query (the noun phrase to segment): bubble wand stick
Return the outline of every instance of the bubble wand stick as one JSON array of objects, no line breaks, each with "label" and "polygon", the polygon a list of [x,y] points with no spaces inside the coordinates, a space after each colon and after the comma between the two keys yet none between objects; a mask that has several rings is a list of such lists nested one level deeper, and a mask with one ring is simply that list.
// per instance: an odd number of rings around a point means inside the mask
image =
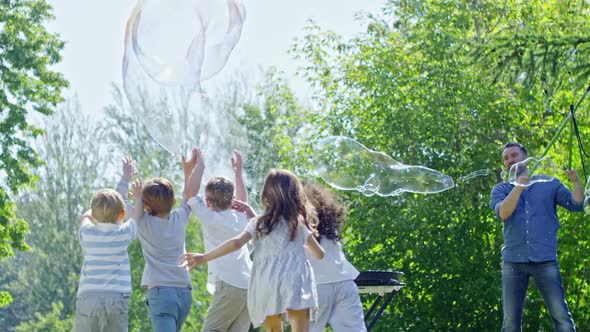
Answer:
[{"label": "bubble wand stick", "polygon": [[[572,118],[573,113],[578,107],[584,99],[590,90],[590,83],[582,95],[578,100],[575,105],[571,106],[571,110],[566,117],[559,126],[557,131],[541,155],[539,159],[531,169],[530,176],[535,171],[538,166],[540,160],[541,160],[545,157],[549,150],[555,143],[567,124]],[[572,147],[570,144],[570,152],[570,157],[572,153]],[[571,170],[571,157],[570,158],[570,163],[569,167]]]}]

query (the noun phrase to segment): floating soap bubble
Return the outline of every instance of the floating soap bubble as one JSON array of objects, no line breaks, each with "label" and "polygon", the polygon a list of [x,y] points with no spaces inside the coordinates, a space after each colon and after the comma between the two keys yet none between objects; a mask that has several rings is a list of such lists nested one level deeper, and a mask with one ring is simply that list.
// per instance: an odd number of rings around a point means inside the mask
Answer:
[{"label": "floating soap bubble", "polygon": [[214,0],[202,1],[199,2],[205,36],[205,47],[201,75],[201,80],[205,80],[215,75],[224,67],[228,60],[231,53],[237,44],[241,36],[242,30],[246,15],[246,10],[241,0]]},{"label": "floating soap bubble", "polygon": [[231,115],[219,108],[215,108],[207,98],[199,93],[201,81],[213,75],[223,68],[233,48],[239,39],[246,11],[239,0],[139,0],[127,23],[125,38],[125,51],[123,61],[123,86],[130,104],[141,120],[150,135],[165,149],[171,153],[187,153],[194,144],[206,150],[217,150],[223,142],[234,141],[230,146],[239,148],[244,146],[244,130]]},{"label": "floating soap bubble", "polygon": [[200,84],[200,73],[204,55],[203,51],[205,40],[201,19],[195,2],[178,0],[165,1],[157,0],[139,0],[129,19],[126,33],[127,41],[126,45],[134,54],[142,68],[151,78],[161,84],[194,86]]},{"label": "floating soap bubble", "polygon": [[487,169],[480,169],[482,170],[477,170],[468,174],[464,176],[459,177],[458,181],[460,182],[464,182],[468,181],[477,177],[487,176],[491,174],[491,170]]},{"label": "floating soap bubble", "polygon": [[[164,86],[149,78],[146,72],[142,70],[134,57],[130,56],[127,62],[128,66],[124,82],[124,88],[128,99],[134,111],[141,120],[149,134],[166,150],[172,154],[185,153],[190,150],[190,146],[197,145],[207,151],[217,150],[221,146],[239,148],[245,145],[245,129],[228,113],[221,107],[213,105],[211,101],[199,94],[192,93],[190,89],[182,87]],[[229,145],[220,145],[230,141]],[[219,145],[215,145],[216,141]]]},{"label": "floating soap bubble", "polygon": [[151,78],[161,84],[197,87],[201,81],[211,77],[220,71],[225,65],[231,52],[239,40],[245,18],[245,8],[240,0],[139,0],[128,21],[126,32],[126,48],[133,52],[141,66]]},{"label": "floating soap bubble", "polygon": [[549,182],[555,179],[555,175],[558,169],[551,158],[547,156],[539,159],[532,157],[526,159],[511,166],[508,172],[506,181],[514,185],[528,187],[536,183]]},{"label": "floating soap bubble", "polygon": [[123,86],[130,104],[133,110],[144,125],[151,137],[155,140],[165,149],[171,153],[178,153],[179,145],[185,142],[198,142],[190,130],[190,126],[198,124],[194,119],[202,113],[201,100],[200,96],[192,94],[191,90],[180,86],[176,87],[169,87],[159,84],[153,80],[143,71],[133,53],[126,55],[126,69],[124,73]]},{"label": "floating soap bubble", "polygon": [[436,193],[452,188],[454,183],[452,178],[437,171],[421,166],[404,165],[384,153],[370,150],[358,142],[350,138],[342,136],[330,136],[319,141],[314,148],[312,159],[313,166],[320,177],[330,185],[340,190],[356,190],[367,196],[378,195],[383,197],[400,195],[405,192],[420,193]]}]

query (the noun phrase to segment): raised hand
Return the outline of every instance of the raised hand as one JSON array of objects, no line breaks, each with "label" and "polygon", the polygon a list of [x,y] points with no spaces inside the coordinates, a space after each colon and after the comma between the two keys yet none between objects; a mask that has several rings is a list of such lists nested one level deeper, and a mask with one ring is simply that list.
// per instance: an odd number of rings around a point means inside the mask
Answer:
[{"label": "raised hand", "polygon": [[239,150],[235,149],[234,152],[234,157],[231,158],[232,166],[233,170],[234,170],[236,190],[236,198],[241,201],[248,202],[248,197],[242,171],[243,171],[243,159],[241,154]]},{"label": "raised hand", "polygon": [[122,167],[123,175],[122,177],[124,181],[129,182],[130,182],[133,176],[137,174],[137,171],[135,165],[135,161],[129,156],[124,157],[126,158],[121,159],[122,163]]},{"label": "raised hand", "polygon": [[184,183],[184,192],[183,197],[187,200],[197,195],[198,193],[204,171],[204,159],[202,150],[195,147],[193,148],[191,161],[187,162],[186,163],[183,156]]},{"label": "raised hand", "polygon": [[194,146],[191,152],[191,157],[188,161],[183,154],[181,157],[182,161],[182,165],[183,171],[185,175],[190,175],[192,172],[198,160],[198,152],[197,154],[198,149]]},{"label": "raised hand", "polygon": [[180,267],[187,268],[191,270],[197,266],[204,264],[206,261],[204,257],[204,254],[194,253],[186,253],[182,255],[181,254],[179,265]]},{"label": "raised hand", "polygon": [[198,148],[197,148],[195,153],[197,157],[196,166],[195,165],[197,171],[202,172],[203,172],[205,168],[204,155],[204,151]]},{"label": "raised hand", "polygon": [[234,157],[231,158],[232,167],[235,173],[241,173],[243,168],[243,159],[241,154],[239,150],[235,149],[234,152]]},{"label": "raised hand", "polygon": [[237,200],[233,200],[232,203],[232,209],[237,211],[240,212],[245,213],[248,218],[252,218],[256,217],[256,214],[252,207],[245,202]]},{"label": "raised hand", "polygon": [[131,186],[131,196],[136,202],[137,205],[141,197],[143,186],[142,180],[141,179],[137,179],[139,180],[134,181]]},{"label": "raised hand", "polygon": [[132,183],[132,196],[135,200],[135,204],[132,211],[131,217],[139,222],[142,218],[144,214],[144,206],[142,192],[143,188],[143,184],[141,178]]},{"label": "raised hand", "polygon": [[579,175],[575,169],[571,169],[573,170],[566,170],[566,173],[567,177],[570,181],[575,182],[580,181]]}]

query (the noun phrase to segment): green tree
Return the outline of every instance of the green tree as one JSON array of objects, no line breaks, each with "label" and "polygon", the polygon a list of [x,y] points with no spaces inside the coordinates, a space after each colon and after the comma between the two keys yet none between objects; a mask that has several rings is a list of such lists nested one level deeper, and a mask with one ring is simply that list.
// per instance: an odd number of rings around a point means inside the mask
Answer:
[{"label": "green tree", "polygon": [[[497,81],[512,87],[521,99],[536,105],[536,109],[524,115],[524,121],[532,127],[538,127],[542,130],[531,130],[532,138],[531,149],[538,156],[545,152],[565,168],[576,168],[586,180],[589,172],[584,163],[588,156],[579,154],[574,144],[574,131],[568,116],[570,105],[576,105],[575,113],[583,144],[588,135],[589,116],[587,99],[583,99],[587,90],[590,75],[588,49],[590,5],[584,1],[552,1],[546,2],[534,1],[521,3],[509,2],[502,9],[505,16],[485,38],[485,42],[475,45],[474,58],[485,68],[488,75],[493,74]],[[568,296],[568,302],[578,328],[583,329],[589,325],[590,314],[587,310],[590,290],[586,281],[589,275],[585,258],[590,245],[587,240],[590,230],[581,214],[560,214],[561,224],[559,254],[563,280]],[[539,294],[534,292],[526,312],[524,325],[533,329],[550,329],[552,324],[547,318],[548,313]],[[564,126],[564,130],[558,137],[558,126]]]},{"label": "green tree", "polygon": [[237,115],[239,122],[245,127],[249,156],[245,163],[245,168],[248,176],[251,180],[248,185],[252,193],[250,197],[255,203],[258,198],[257,193],[262,187],[265,176],[271,168],[292,167],[299,174],[309,170],[306,154],[308,147],[305,143],[308,137],[315,133],[315,129],[307,126],[311,111],[300,103],[280,72],[274,68],[267,71],[264,76],[263,81],[259,84],[257,97],[242,104],[243,112]]},{"label": "green tree", "polygon": [[45,122],[45,134],[33,143],[45,163],[36,170],[39,180],[35,188],[22,193],[17,200],[18,209],[17,216],[28,221],[31,232],[26,238],[33,248],[31,252],[19,253],[14,257],[0,263],[2,267],[0,275],[7,280],[5,286],[15,297],[14,302],[6,308],[0,310],[0,323],[4,326],[14,326],[55,311],[55,306],[59,302],[61,318],[74,314],[77,287],[82,260],[82,253],[78,238],[79,217],[84,210],[89,208],[91,194],[106,182],[105,171],[113,162],[105,157],[103,148],[97,147],[96,142],[103,141],[104,136],[97,125],[84,120],[80,106],[75,99],[61,105],[57,112]]},{"label": "green tree", "polygon": [[[355,265],[361,269],[399,269],[406,273],[407,287],[400,292],[393,305],[396,309],[386,313],[377,325],[377,330],[497,330],[501,324],[500,254],[502,225],[488,207],[489,192],[494,182],[499,181],[500,151],[503,142],[516,139],[528,145],[533,155],[541,152],[564,117],[563,113],[547,111],[544,87],[553,87],[549,106],[558,110],[572,95],[571,91],[581,91],[585,87],[575,80],[568,80],[567,66],[557,66],[556,75],[542,84],[525,86],[508,78],[520,76],[508,70],[499,74],[481,53],[491,46],[485,43],[501,34],[506,40],[514,37],[508,27],[527,25],[533,29],[554,22],[564,23],[563,29],[579,33],[578,25],[588,23],[586,10],[577,10],[582,2],[509,1],[500,3],[493,1],[389,1],[380,14],[363,16],[366,31],[350,40],[345,40],[312,24],[294,47],[294,54],[305,62],[304,74],[316,91],[315,99],[322,111],[310,119],[320,133],[352,137],[374,150],[381,151],[406,164],[427,166],[456,178],[478,169],[495,169],[495,176],[456,183],[455,189],[434,195],[404,195],[400,197],[363,197],[357,193],[341,193],[350,201],[349,224],[344,238],[345,246]],[[579,329],[589,325],[585,306],[588,301],[587,271],[580,272],[584,256],[576,256],[579,251],[566,242],[572,242],[587,248],[587,244],[572,229],[587,235],[588,227],[579,214],[562,216],[560,255],[564,271],[572,271],[565,280],[566,288],[575,285],[575,292],[568,291],[572,311]],[[533,293],[525,314],[525,328],[551,328],[551,320],[541,309],[538,293]],[[585,55],[577,53],[576,62],[587,63]],[[539,77],[548,67],[536,67],[535,74]],[[568,143],[561,140],[554,149],[560,151]],[[557,153],[553,158],[560,163],[565,159]],[[516,14],[531,13],[524,19]]]},{"label": "green tree", "polygon": [[73,316],[62,320],[62,313],[64,308],[62,302],[54,302],[52,305],[52,311],[46,315],[43,315],[39,313],[35,313],[35,320],[20,324],[16,329],[17,332],[43,332],[47,331],[62,332],[67,332],[72,330],[73,326]]},{"label": "green tree", "polygon": [[[34,182],[35,177],[32,171],[42,163],[38,155],[29,144],[29,138],[39,136],[41,130],[29,123],[27,116],[31,110],[41,114],[51,114],[53,109],[61,100],[61,90],[68,85],[61,75],[49,68],[61,60],[60,52],[64,45],[57,36],[46,31],[43,24],[53,18],[50,6],[43,0],[27,0],[23,1],[1,0],[0,5],[0,142],[0,259],[14,255],[13,249],[25,250],[29,248],[25,241],[25,235],[28,231],[28,226],[25,220],[16,217],[13,197],[21,188]],[[0,307],[10,302],[10,294],[0,290]]]}]

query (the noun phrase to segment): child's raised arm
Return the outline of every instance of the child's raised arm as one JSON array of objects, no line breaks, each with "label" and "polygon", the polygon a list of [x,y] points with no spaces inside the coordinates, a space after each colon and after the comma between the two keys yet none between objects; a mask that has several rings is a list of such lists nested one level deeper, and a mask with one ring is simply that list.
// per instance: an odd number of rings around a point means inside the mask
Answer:
[{"label": "child's raised arm", "polygon": [[199,153],[200,150],[195,147],[193,147],[191,154],[191,159],[187,160],[183,154],[182,157],[182,164],[184,179],[184,186],[183,197],[187,200],[192,197],[196,195],[198,191],[198,188],[195,189],[192,185],[191,180],[194,169],[198,163],[200,158]]},{"label": "child's raised arm", "polygon": [[248,201],[247,192],[244,181],[243,176],[243,159],[241,154],[239,150],[235,149],[234,152],[234,157],[231,158],[232,166],[235,175],[236,191],[236,199],[240,201],[246,202]]},{"label": "child's raised arm", "polygon": [[315,258],[319,260],[323,259],[325,253],[324,250],[317,241],[313,234],[310,234],[307,239],[305,247],[308,252]]},{"label": "child's raised arm", "polygon": [[121,180],[126,182],[129,183],[134,175],[138,174],[137,173],[134,160],[129,156],[128,156],[122,159],[123,166],[122,164],[122,172],[123,170],[122,178]]},{"label": "child's raised arm", "polygon": [[129,183],[133,176],[137,174],[137,171],[135,165],[135,161],[131,157],[127,156],[121,160],[122,162],[122,176],[120,182],[116,185],[116,190],[122,197],[125,203],[126,213],[130,213],[133,209],[133,206],[129,202],[128,195]]},{"label": "child's raised arm", "polygon": [[144,208],[142,194],[142,192],[143,186],[141,178],[132,183],[132,197],[133,197],[135,201],[135,205],[133,209],[131,217],[137,221],[138,222],[142,219],[144,212]]},{"label": "child's raised arm", "polygon": [[248,231],[244,230],[241,234],[225,242],[208,252],[204,254],[194,253],[187,253],[180,256],[181,260],[179,264],[182,267],[188,267],[191,271],[196,266],[204,264],[209,261],[216,259],[238,250],[249,241],[252,237]]},{"label": "child's raised arm", "polygon": [[[201,149],[196,148],[194,151],[195,156],[196,164],[192,170],[188,177],[188,182],[185,189],[185,199],[189,199],[197,195],[199,191],[205,167],[204,160],[204,155]],[[185,174],[185,176],[185,182],[187,179]]]}]

